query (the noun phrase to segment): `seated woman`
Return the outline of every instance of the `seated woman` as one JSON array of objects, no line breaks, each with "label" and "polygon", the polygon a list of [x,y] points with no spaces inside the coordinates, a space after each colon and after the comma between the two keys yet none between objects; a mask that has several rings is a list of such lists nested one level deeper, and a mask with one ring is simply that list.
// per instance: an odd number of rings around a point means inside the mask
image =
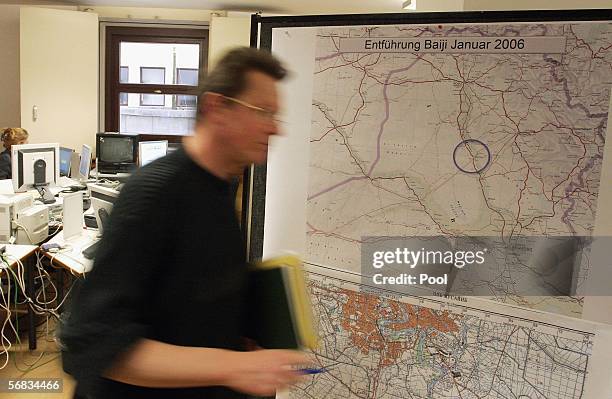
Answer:
[{"label": "seated woman", "polygon": [[0,155],[0,179],[12,179],[11,160],[11,145],[26,144],[28,139],[29,134],[25,129],[19,128],[5,128],[1,130],[0,139],[3,143],[5,150]]}]

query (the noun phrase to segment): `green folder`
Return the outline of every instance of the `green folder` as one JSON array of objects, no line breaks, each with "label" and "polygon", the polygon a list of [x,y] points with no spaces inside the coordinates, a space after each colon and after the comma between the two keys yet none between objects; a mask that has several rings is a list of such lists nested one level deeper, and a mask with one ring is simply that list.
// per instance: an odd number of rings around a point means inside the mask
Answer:
[{"label": "green folder", "polygon": [[259,346],[269,349],[300,349],[307,348],[314,349],[317,344],[317,334],[313,326],[311,305],[307,292],[301,262],[296,256],[284,256],[260,263],[252,267],[249,273],[249,299],[247,321],[247,336],[255,340]]}]

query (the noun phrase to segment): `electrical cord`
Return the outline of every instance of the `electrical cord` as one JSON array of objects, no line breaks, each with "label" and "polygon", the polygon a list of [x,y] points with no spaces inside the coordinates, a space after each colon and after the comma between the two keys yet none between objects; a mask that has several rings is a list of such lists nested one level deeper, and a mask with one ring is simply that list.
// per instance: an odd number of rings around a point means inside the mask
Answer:
[{"label": "electrical cord", "polygon": [[[8,327],[12,330],[18,343],[21,343],[19,332],[19,316],[15,320],[16,326],[13,322],[10,303],[11,293],[14,293],[15,309],[20,303],[28,306],[34,314],[45,316],[46,342],[56,342],[55,338],[49,341],[49,317],[53,316],[56,320],[60,320],[59,310],[64,304],[70,295],[76,283],[75,279],[68,290],[60,301],[58,288],[43,263],[45,256],[40,253],[36,253],[36,268],[37,276],[34,277],[34,281],[40,281],[40,288],[33,294],[33,298],[28,296],[26,289],[25,267],[22,261],[16,257],[5,253],[0,255],[0,271],[7,270],[6,283],[2,278],[2,273],[0,273],[0,309],[5,311],[7,316],[0,326],[0,356],[4,356],[4,361],[0,361],[0,369],[6,367],[10,358],[9,352],[13,344],[6,334]],[[23,362],[27,368],[20,367],[17,362],[16,356],[14,356],[15,366],[23,375],[57,358],[56,357],[41,364],[38,364],[48,352],[44,351],[32,362]],[[67,245],[51,256],[50,264],[53,268],[53,261],[57,253],[64,253],[72,250],[71,246]],[[18,227],[23,229],[30,239],[28,231],[23,226],[18,224]],[[22,303],[18,299],[19,292],[24,299]],[[14,270],[10,267],[11,263],[15,265]],[[50,307],[54,303],[58,304],[54,307]],[[11,283],[14,278],[14,285]],[[47,297],[50,292],[51,296]]]},{"label": "electrical cord", "polygon": [[[5,332],[7,325],[11,328],[17,338],[19,336],[18,331],[13,324],[11,318],[12,312],[9,305],[11,292],[11,277],[9,273],[7,273],[7,295],[5,298],[2,281],[2,276],[0,273],[0,296],[4,304],[0,303],[0,307],[6,311],[6,318],[2,324],[2,328],[0,330],[0,342],[2,349],[0,355],[5,356],[5,361],[0,367],[2,370],[8,364],[9,358],[9,351],[13,345],[6,335]],[[10,270],[10,265],[2,256],[2,263],[6,266],[6,270]]]},{"label": "electrical cord", "polygon": [[30,235],[26,227],[22,225],[15,221],[13,221],[13,222],[18,229],[22,229],[25,232],[29,242],[32,244],[35,244]]}]

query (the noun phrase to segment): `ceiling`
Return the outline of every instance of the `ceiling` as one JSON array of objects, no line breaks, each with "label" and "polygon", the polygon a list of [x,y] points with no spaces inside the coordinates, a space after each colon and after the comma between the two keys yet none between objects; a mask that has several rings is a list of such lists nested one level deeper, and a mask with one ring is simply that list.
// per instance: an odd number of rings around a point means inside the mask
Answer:
[{"label": "ceiling", "polygon": [[207,0],[61,0],[55,1],[51,0],[25,1],[0,1],[5,4],[61,5],[66,6],[107,6],[130,7],[165,8],[240,11],[262,11],[266,13],[291,14],[323,14],[346,13],[371,13],[402,12],[402,7],[403,0],[227,0],[223,1]]}]

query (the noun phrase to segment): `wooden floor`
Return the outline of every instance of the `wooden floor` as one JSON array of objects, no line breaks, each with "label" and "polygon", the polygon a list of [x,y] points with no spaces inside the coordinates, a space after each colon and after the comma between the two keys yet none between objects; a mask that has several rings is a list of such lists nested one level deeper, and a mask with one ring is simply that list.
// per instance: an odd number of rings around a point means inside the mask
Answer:
[{"label": "wooden floor", "polygon": [[[37,349],[33,351],[28,350],[27,336],[22,339],[22,344],[13,344],[9,352],[9,357],[8,362],[4,368],[0,369],[0,378],[4,379],[9,378],[14,378],[18,379],[25,378],[38,378],[42,379],[49,378],[58,378],[63,379],[63,393],[0,393],[0,398],[6,398],[27,399],[31,398],[44,399],[71,399],[74,388],[74,382],[72,378],[63,372],[61,365],[61,359],[57,344],[54,340],[55,327],[55,323],[50,319],[48,327],[45,322],[37,328],[38,336]],[[5,354],[0,355],[0,368],[5,363],[7,359]],[[0,346],[0,352],[3,350]]]}]

